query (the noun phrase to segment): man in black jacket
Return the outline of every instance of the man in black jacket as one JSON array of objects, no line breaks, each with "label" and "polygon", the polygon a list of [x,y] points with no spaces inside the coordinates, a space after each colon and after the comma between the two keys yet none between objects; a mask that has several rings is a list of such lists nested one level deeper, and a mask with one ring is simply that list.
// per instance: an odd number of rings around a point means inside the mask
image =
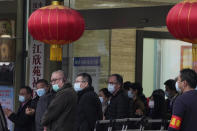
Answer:
[{"label": "man in black jacket", "polygon": [[64,73],[62,70],[58,70],[58,71],[53,72],[51,78],[52,89],[56,92],[57,92],[52,100],[49,105],[42,118],[42,120],[41,122],[43,126],[47,127],[47,131],[73,131],[74,127],[75,117],[74,117],[76,114],[77,98],[77,94],[76,93],[72,87],[72,85],[68,83]]},{"label": "man in black jacket", "polygon": [[[40,103],[38,108],[37,110],[37,105],[40,100],[41,96],[46,95],[44,94],[48,94],[50,86],[49,85],[48,81],[44,79],[39,79],[36,83],[36,96],[33,100],[32,98],[31,105],[31,106],[27,108],[26,109],[26,114],[31,116],[34,117],[34,118],[35,120],[34,121],[35,124],[33,124],[33,127],[32,127],[34,131],[37,130],[35,131],[40,131],[35,128],[39,125],[41,125],[41,120],[42,114],[43,116],[44,112],[46,109],[45,105],[47,104],[44,103],[43,102],[41,106]],[[40,110],[40,107],[45,107],[45,110],[43,111]],[[36,118],[40,117],[39,118],[41,119],[38,120],[39,119],[35,119]],[[40,130],[43,131],[43,130],[44,129]]]},{"label": "man in black jacket", "polygon": [[82,73],[78,75],[77,76],[74,86],[75,91],[78,93],[78,103],[76,119],[76,130],[74,131],[93,131],[94,129],[95,124],[97,120],[101,120],[102,118],[102,108],[101,103],[99,99],[97,94],[94,92],[94,88],[92,86],[92,79],[90,75],[86,73]]},{"label": "man in black jacket", "polygon": [[26,86],[20,89],[19,96],[20,106],[17,112],[17,113],[12,112],[10,109],[4,109],[4,111],[9,120],[11,120],[15,125],[14,131],[32,131],[33,123],[34,118],[31,116],[25,114],[25,111],[27,107],[31,106],[32,89],[30,87]]},{"label": "man in black jacket", "polygon": [[107,108],[105,115],[106,119],[115,119],[128,118],[130,114],[131,108],[131,104],[127,94],[123,90],[122,88],[123,84],[123,79],[121,75],[117,74],[112,74],[108,79],[108,90],[112,95],[109,106]]}]

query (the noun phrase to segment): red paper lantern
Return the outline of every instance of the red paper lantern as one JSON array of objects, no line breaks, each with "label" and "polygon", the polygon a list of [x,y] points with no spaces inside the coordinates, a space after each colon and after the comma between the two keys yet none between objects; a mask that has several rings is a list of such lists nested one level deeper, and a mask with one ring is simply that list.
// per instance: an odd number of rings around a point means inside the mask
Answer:
[{"label": "red paper lantern", "polygon": [[197,0],[186,0],[184,1],[179,3],[174,6],[169,12],[167,16],[166,21],[167,27],[170,33],[176,38],[183,41],[192,43],[192,60],[193,66],[192,64],[193,69],[197,72]]},{"label": "red paper lantern", "polygon": [[183,41],[190,42],[194,44],[197,44],[197,0],[186,0],[184,1],[179,3],[174,6],[169,12],[167,16],[166,22],[167,26],[167,27],[169,31],[174,37]]},{"label": "red paper lantern", "polygon": [[48,44],[52,44],[50,51],[50,60],[54,60],[61,61],[62,59],[62,50],[61,45],[71,43],[79,39],[83,33],[85,27],[84,20],[80,14],[76,11],[70,8],[60,5],[58,1],[54,1],[53,0],[52,5],[44,7],[38,9],[34,12],[31,15],[28,21],[28,28],[29,32],[32,36],[35,39]]}]

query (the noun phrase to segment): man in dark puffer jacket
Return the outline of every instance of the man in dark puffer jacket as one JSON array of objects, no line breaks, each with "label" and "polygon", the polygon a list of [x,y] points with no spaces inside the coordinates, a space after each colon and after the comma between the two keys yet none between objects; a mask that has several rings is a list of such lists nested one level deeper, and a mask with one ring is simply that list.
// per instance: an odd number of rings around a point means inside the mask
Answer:
[{"label": "man in dark puffer jacket", "polygon": [[94,129],[95,124],[97,120],[101,120],[102,118],[102,108],[101,103],[97,95],[94,91],[94,89],[92,86],[92,79],[90,75],[86,73],[83,73],[78,75],[75,81],[74,88],[75,90],[78,94],[78,102],[76,120],[76,127],[75,131],[93,131]]}]

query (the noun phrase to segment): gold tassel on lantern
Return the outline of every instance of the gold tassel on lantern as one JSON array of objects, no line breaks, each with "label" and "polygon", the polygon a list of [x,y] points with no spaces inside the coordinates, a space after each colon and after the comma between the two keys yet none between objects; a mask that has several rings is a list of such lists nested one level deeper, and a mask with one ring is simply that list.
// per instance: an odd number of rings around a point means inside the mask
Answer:
[{"label": "gold tassel on lantern", "polygon": [[193,68],[197,73],[197,44],[192,44],[192,60]]},{"label": "gold tassel on lantern", "polygon": [[54,44],[50,46],[50,60],[53,61],[62,61],[62,46],[60,45]]}]

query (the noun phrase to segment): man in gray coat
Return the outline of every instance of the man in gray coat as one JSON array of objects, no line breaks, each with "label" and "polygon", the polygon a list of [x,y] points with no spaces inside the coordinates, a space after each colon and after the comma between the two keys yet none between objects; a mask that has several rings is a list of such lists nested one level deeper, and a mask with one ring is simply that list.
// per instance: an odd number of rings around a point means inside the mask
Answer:
[{"label": "man in gray coat", "polygon": [[77,100],[77,95],[73,88],[71,84],[67,83],[67,81],[63,71],[62,70],[58,70],[58,71],[53,72],[51,78],[52,89],[56,92],[57,92],[55,96],[49,105],[48,108],[44,114],[42,118],[42,125],[46,127],[47,127],[47,131],[73,131],[74,127],[76,110]]}]

